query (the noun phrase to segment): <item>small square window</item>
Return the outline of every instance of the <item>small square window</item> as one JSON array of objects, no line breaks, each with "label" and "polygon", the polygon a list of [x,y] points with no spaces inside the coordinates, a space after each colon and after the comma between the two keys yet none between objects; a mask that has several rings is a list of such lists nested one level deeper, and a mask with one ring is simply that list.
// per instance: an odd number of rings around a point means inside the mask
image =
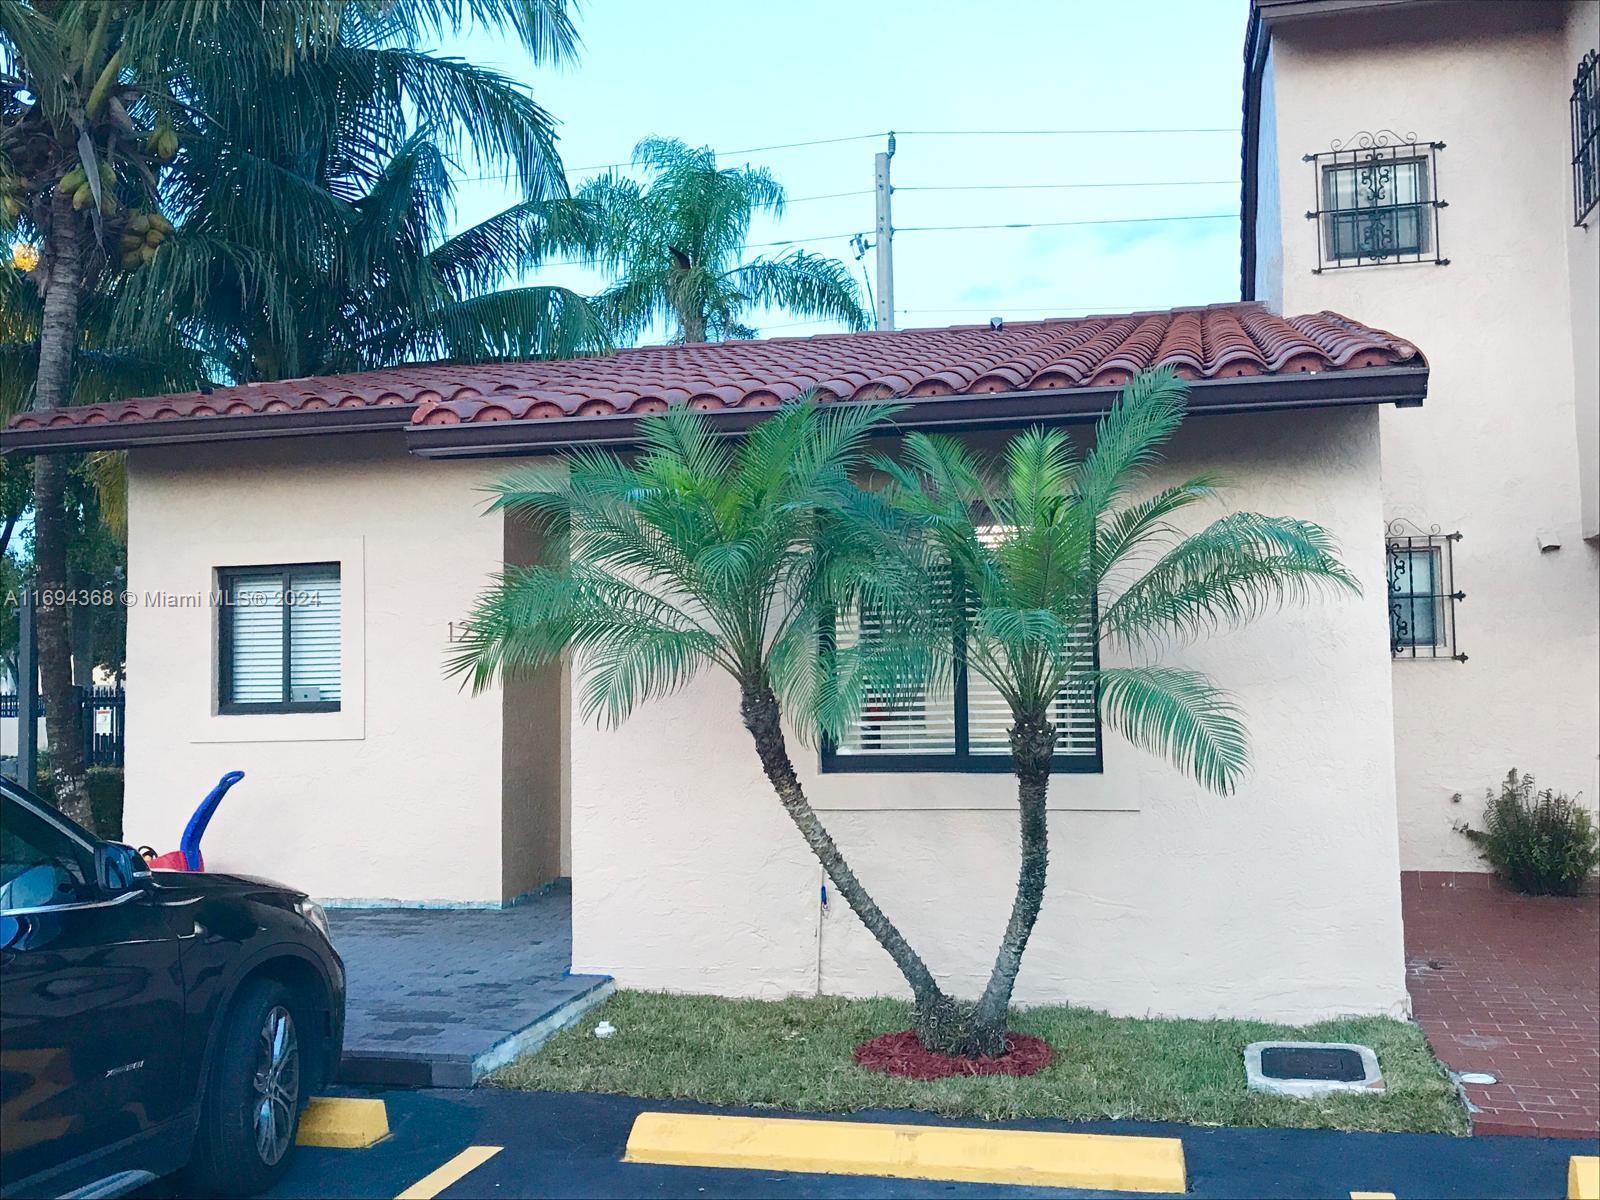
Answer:
[{"label": "small square window", "polygon": [[340,569],[337,563],[230,568],[218,570],[221,602],[219,626],[219,711],[227,714],[339,711],[341,698],[341,608]]},{"label": "small square window", "polygon": [[1314,166],[1316,207],[1305,214],[1317,224],[1318,262],[1313,274],[1333,269],[1425,262],[1448,265],[1439,252],[1439,211],[1447,205],[1437,197],[1437,161],[1443,142],[1419,142],[1414,135],[1385,130],[1360,134],[1346,142],[1334,142],[1331,150],[1302,157]]},{"label": "small square window", "polygon": [[1392,644],[1401,647],[1433,647],[1437,645],[1442,624],[1439,609],[1443,597],[1438,593],[1439,553],[1438,548],[1394,549],[1389,556],[1389,575],[1391,634]]},{"label": "small square window", "polygon": [[1368,164],[1329,165],[1323,171],[1326,235],[1330,256],[1341,260],[1366,258],[1375,260],[1398,255],[1422,256],[1428,249],[1429,216],[1427,166],[1423,158],[1407,158]]},{"label": "small square window", "polygon": [[1467,657],[1456,648],[1456,604],[1466,596],[1454,586],[1454,547],[1462,535],[1422,530],[1403,520],[1390,522],[1386,546],[1391,655],[1398,659],[1447,659],[1464,662]]}]

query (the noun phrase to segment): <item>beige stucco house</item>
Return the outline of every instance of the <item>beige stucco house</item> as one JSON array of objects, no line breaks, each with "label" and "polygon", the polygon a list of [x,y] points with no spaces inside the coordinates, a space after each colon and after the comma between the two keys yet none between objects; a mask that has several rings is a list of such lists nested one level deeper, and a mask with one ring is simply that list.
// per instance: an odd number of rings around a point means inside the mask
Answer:
[{"label": "beige stucco house", "polygon": [[[907,426],[946,429],[987,444],[1039,421],[1084,429],[1134,371],[1168,363],[1192,380],[1193,415],[1149,486],[1205,468],[1230,477],[1229,505],[1317,520],[1337,535],[1364,594],[1283,613],[1177,652],[1236,693],[1254,731],[1253,773],[1236,795],[1220,800],[1106,732],[1083,710],[1051,790],[1051,891],[1017,989],[1021,1002],[1070,1001],[1121,1013],[1290,1019],[1406,1011],[1399,892],[1402,870],[1479,869],[1448,828],[1510,764],[1572,789],[1589,786],[1596,766],[1596,564],[1593,463],[1573,447],[1594,421],[1593,230],[1572,227],[1567,79],[1585,41],[1583,6],[1531,6],[1527,18],[1437,18],[1423,3],[1375,14],[1362,5],[1262,2],[1253,21],[1246,80],[1244,285],[1248,300],[1194,309],[976,327],[635,349],[598,359],[476,367],[438,365],[238,387],[18,418],[0,442],[13,453],[116,447],[130,451],[127,836],[171,842],[195,800],[224,769],[249,773],[207,835],[208,864],[290,878],[321,897],[359,903],[499,905],[563,875],[572,877],[573,967],[631,986],[750,995],[898,992],[894,968],[841,904],[765,785],[728,683],[712,677],[606,731],[575,719],[570,670],[472,696],[442,669],[475,596],[493,571],[539,553],[527,529],[484,508],[484,486],[511,468],[558,472],[571,445],[629,446],[640,415],[680,403],[707,409],[732,436],[808,388],[830,403],[904,396]],[[835,756],[798,755],[807,790],[868,887],[957,992],[980,986],[1009,902],[1017,835],[1012,782],[975,737],[928,713],[908,734],[873,725]],[[1430,142],[1396,204],[1361,204],[1345,162],[1314,157],[1355,130],[1399,126]],[[1373,209],[1406,224],[1410,261],[1354,262]],[[1394,521],[1417,525],[1420,544],[1397,544]]]},{"label": "beige stucco house", "polygon": [[[1404,332],[1427,350],[1433,374],[1426,410],[1381,415],[1383,509],[1401,595],[1437,564],[1435,593],[1466,593],[1418,608],[1430,624],[1395,646],[1393,689],[1402,869],[1410,871],[1484,871],[1484,865],[1454,826],[1477,818],[1484,789],[1513,765],[1564,791],[1600,795],[1600,222],[1600,122],[1594,54],[1600,42],[1600,2],[1438,3],[1325,0],[1256,0],[1246,55],[1242,289],[1278,312],[1335,308]],[[1325,211],[1342,203],[1367,210],[1336,218]]]}]

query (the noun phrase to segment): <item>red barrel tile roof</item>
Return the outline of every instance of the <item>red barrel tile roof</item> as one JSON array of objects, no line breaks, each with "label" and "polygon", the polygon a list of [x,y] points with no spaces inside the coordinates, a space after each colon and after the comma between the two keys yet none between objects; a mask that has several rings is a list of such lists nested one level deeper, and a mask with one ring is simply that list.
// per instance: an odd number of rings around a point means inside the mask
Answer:
[{"label": "red barrel tile roof", "polygon": [[1140,370],[1168,364],[1186,379],[1213,379],[1422,364],[1422,354],[1411,342],[1332,312],[1281,318],[1256,303],[1230,303],[1190,309],[986,325],[634,348],[589,358],[477,365],[427,364],[345,375],[316,377],[24,414],[12,419],[11,430],[339,409],[410,408],[410,422],[421,426],[649,413],[680,403],[703,409],[770,407],[812,390],[823,400],[933,397],[1120,386]]}]

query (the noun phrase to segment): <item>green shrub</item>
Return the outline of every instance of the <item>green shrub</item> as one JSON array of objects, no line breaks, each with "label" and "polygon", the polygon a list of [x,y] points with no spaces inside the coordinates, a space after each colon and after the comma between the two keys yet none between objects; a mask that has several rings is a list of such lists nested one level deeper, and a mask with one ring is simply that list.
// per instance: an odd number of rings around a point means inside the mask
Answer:
[{"label": "green shrub", "polygon": [[1487,791],[1482,831],[1461,827],[1461,831],[1479,847],[1481,853],[1502,879],[1523,893],[1537,895],[1576,895],[1600,862],[1600,833],[1588,811],[1572,797],[1548,789],[1536,790],[1534,776],[1510,770],[1498,793]]}]

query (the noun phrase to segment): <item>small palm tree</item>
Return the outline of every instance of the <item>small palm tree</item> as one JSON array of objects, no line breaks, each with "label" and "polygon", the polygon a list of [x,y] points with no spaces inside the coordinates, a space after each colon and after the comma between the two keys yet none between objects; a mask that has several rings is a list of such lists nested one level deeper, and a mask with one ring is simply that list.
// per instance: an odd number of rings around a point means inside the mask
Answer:
[{"label": "small palm tree", "polygon": [[552,243],[575,249],[620,278],[597,302],[619,340],[633,340],[660,321],[669,323],[673,340],[687,342],[755,337],[756,333],[743,319],[750,308],[768,306],[841,324],[852,331],[866,328],[869,319],[849,270],[838,260],[797,250],[778,257],[743,258],[752,217],[757,213],[783,215],[785,191],[765,168],[718,168],[713,150],[691,147],[676,139],[647,138],[637,144],[632,161],[650,176],[644,184],[610,173],[579,188],[577,206],[591,224],[585,235]]},{"label": "small palm tree", "polygon": [[804,734],[839,734],[852,718],[852,689],[834,686],[836,675],[859,679],[858,663],[842,673],[827,670],[817,651],[829,612],[858,601],[871,585],[877,528],[861,516],[845,516],[862,499],[851,478],[864,461],[866,434],[893,409],[855,404],[823,407],[808,402],[785,406],[732,448],[701,413],[681,407],[641,419],[642,454],[633,462],[592,450],[573,454],[565,482],[554,488],[540,475],[514,475],[498,485],[492,507],[536,524],[546,535],[546,562],[507,569],[478,600],[468,623],[470,633],[447,667],[481,690],[499,677],[535,670],[575,651],[585,717],[617,725],[641,704],[673,693],[707,670],[723,670],[738,683],[743,723],[778,799],[838,890],[904,974],[920,1006],[932,1011],[948,1004],[927,967],[857,878],[807,799],[788,754],[784,715]]},{"label": "small palm tree", "polygon": [[[1231,792],[1247,765],[1247,734],[1237,705],[1200,672],[1159,663],[1160,652],[1177,640],[1251,620],[1269,608],[1325,591],[1357,590],[1325,529],[1298,519],[1234,512],[1187,536],[1170,523],[1175,514],[1216,496],[1217,482],[1204,475],[1136,499],[1135,491],[1184,416],[1186,387],[1170,373],[1157,371],[1135,379],[1096,427],[1093,447],[1080,459],[1060,430],[1032,429],[1013,439],[999,461],[983,461],[956,438],[912,434],[905,439],[902,458],[873,457],[883,475],[879,580],[874,606],[883,634],[868,679],[948,678],[958,657],[1005,700],[1013,722],[1009,734],[1020,809],[1021,861],[1014,902],[987,985],[976,1005],[947,1007],[918,1029],[929,1048],[968,1054],[1001,1053],[1013,987],[1044,897],[1048,852],[1046,801],[1059,733],[1053,716],[1068,685],[1093,684],[1104,721],[1135,745],[1162,755],[1216,793]],[[1140,665],[1100,667],[1098,643],[1143,655]]]}]

